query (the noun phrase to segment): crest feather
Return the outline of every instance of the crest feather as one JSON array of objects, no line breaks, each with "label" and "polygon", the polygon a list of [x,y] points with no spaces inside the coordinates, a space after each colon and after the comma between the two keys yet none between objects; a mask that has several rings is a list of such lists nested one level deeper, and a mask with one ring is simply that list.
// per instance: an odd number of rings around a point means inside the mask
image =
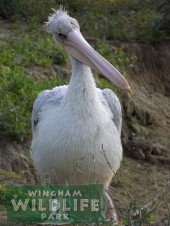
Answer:
[{"label": "crest feather", "polygon": [[47,32],[51,32],[51,22],[55,19],[56,19],[60,16],[64,14],[68,15],[68,12],[63,5],[60,5],[59,9],[55,10],[57,9],[52,8],[53,13],[48,17],[48,21],[46,23],[45,21],[44,28]]}]

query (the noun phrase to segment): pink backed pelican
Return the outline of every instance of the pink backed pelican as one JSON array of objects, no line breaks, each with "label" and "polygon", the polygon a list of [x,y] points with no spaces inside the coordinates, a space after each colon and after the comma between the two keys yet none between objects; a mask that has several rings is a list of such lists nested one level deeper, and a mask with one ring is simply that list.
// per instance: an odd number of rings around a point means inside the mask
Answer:
[{"label": "pink backed pelican", "polygon": [[[32,149],[32,157],[35,167],[40,175],[45,178],[50,178],[51,184],[80,184],[99,183],[104,184],[105,189],[107,190],[114,174],[118,169],[120,165],[122,157],[121,131],[122,121],[121,105],[116,95],[112,90],[108,89],[101,90],[97,88],[90,68],[96,70],[121,89],[126,91],[131,92],[130,86],[126,80],[117,69],[93,49],[82,36],[78,22],[73,18],[62,8],[54,11],[45,26],[46,30],[53,35],[54,40],[60,43],[66,49],[69,54],[72,66],[72,73],[69,85],[56,87],[51,90],[42,91],[38,96],[34,104],[32,114],[32,128],[33,132]],[[106,194],[111,206],[110,195]]]}]

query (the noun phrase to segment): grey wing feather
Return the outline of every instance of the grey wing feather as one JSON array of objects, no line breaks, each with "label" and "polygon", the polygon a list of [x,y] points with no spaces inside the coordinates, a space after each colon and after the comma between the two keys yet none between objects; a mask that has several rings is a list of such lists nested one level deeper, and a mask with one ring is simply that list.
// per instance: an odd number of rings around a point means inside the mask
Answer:
[{"label": "grey wing feather", "polygon": [[32,131],[34,132],[38,123],[40,114],[45,106],[50,105],[48,104],[53,104],[58,105],[62,102],[61,101],[65,95],[67,88],[67,86],[66,85],[62,86],[56,87],[51,90],[45,90],[40,93],[37,97],[34,103],[32,113]]},{"label": "grey wing feather", "polygon": [[122,111],[120,102],[118,98],[114,92],[112,90],[108,89],[105,89],[100,91],[100,98],[104,105],[110,109],[113,115],[113,121],[116,127],[121,134],[122,120]]}]

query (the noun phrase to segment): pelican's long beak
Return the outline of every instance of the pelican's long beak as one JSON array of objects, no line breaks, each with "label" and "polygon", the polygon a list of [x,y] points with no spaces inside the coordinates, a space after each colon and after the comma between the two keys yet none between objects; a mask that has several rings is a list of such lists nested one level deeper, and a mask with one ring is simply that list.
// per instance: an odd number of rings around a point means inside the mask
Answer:
[{"label": "pelican's long beak", "polygon": [[64,40],[64,45],[67,50],[73,57],[77,59],[81,62],[87,65],[93,69],[96,69],[108,79],[123,90],[127,91],[132,94],[132,91],[127,81],[126,80],[118,70],[112,65],[103,57],[92,48],[87,42],[81,34],[79,30],[75,29],[77,30],[74,30],[69,32],[66,40]]}]

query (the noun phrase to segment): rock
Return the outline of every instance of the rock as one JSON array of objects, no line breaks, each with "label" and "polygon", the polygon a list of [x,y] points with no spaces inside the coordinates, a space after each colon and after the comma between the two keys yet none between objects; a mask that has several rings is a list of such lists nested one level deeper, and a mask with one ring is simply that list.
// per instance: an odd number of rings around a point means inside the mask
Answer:
[{"label": "rock", "polygon": [[132,137],[131,141],[130,139],[125,145],[124,143],[124,149],[127,155],[135,159],[139,160],[143,160],[154,163],[157,162],[166,164],[170,164],[170,158],[169,161],[166,157],[168,156],[168,149],[162,145],[158,143],[153,143],[147,140],[146,138],[142,137]]},{"label": "rock", "polygon": [[165,96],[166,96],[170,97],[170,83],[169,81],[166,85],[165,83]]},{"label": "rock", "polygon": [[158,143],[154,144],[153,143],[152,154],[153,155],[161,155],[163,151],[161,150],[163,150],[163,146]]},{"label": "rock", "polygon": [[[24,180],[28,182],[33,181],[37,181],[37,179],[35,171],[33,167],[29,152],[30,146],[30,142],[26,142],[22,144],[11,140],[6,138],[0,141],[0,170],[5,170],[7,174],[11,172],[12,173],[16,173],[16,175],[21,176],[23,179]],[[1,182],[1,178],[0,179]]]},{"label": "rock", "polygon": [[130,157],[132,157],[136,159],[144,160],[146,157],[146,153],[147,155],[146,151],[147,149],[147,153],[149,151],[151,151],[148,142],[146,142],[145,138],[141,137],[133,137],[132,140],[131,140],[125,145],[125,149]]}]

